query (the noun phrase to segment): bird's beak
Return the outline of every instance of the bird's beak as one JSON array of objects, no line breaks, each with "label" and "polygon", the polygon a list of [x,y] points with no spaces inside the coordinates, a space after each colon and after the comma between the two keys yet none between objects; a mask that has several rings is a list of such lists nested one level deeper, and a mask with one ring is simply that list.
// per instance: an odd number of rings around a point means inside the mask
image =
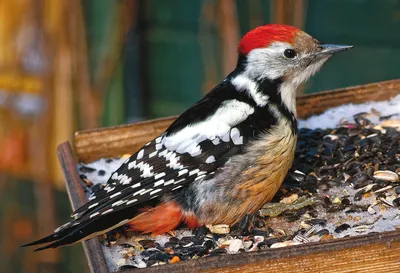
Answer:
[{"label": "bird's beak", "polygon": [[321,50],[319,54],[323,54],[332,55],[336,53],[348,50],[354,47],[351,45],[344,45],[326,44],[321,44],[320,46]]}]

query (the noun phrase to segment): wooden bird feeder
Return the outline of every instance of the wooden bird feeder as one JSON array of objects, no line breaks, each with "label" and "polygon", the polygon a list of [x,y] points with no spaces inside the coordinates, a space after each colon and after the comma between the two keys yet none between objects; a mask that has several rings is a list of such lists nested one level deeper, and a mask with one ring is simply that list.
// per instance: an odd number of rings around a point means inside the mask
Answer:
[{"label": "wooden bird feeder", "polygon": [[[142,269],[131,269],[122,272],[146,272],[151,273],[160,272],[222,272],[226,273],[241,272],[303,272],[307,271],[324,272],[400,272],[400,230],[331,240],[326,242],[310,243],[300,245],[254,252],[207,257],[196,260],[184,261],[177,264],[170,264]],[[68,142],[61,144],[58,149],[59,160],[64,174],[71,203],[74,210],[87,202],[80,179],[77,172],[77,162],[90,162],[100,158],[115,157],[127,153],[135,152],[143,145],[159,135],[172,123],[175,117],[167,118],[114,127],[77,132],[74,141],[74,152]],[[297,97],[297,112],[299,118],[304,118],[321,113],[330,108],[350,103],[364,103],[370,101],[381,101],[388,100],[400,93],[400,79],[328,91]],[[92,273],[105,273],[109,272],[101,247],[100,242],[96,237],[83,243],[84,249]]]}]

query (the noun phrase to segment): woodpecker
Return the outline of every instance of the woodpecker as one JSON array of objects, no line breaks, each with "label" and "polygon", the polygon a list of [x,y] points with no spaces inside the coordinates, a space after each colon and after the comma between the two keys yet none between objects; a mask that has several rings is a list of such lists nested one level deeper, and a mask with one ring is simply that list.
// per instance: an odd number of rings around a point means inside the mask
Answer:
[{"label": "woodpecker", "polygon": [[97,189],[90,197],[88,202],[73,213],[74,219],[55,230],[53,234],[25,246],[50,243],[38,250],[62,246],[89,239],[126,224],[129,229],[147,233],[160,234],[174,229],[183,223],[192,228],[208,224],[235,224],[248,214],[254,214],[275,195],[293,162],[297,137],[296,102],[296,88],[319,70],[333,54],[347,50],[353,46],[323,44],[306,33],[292,26],[271,24],[258,27],[244,35],[238,47],[238,60],[236,68],[218,85],[200,100],[178,117],[166,131],[145,145],[122,164],[110,177],[105,187]]}]

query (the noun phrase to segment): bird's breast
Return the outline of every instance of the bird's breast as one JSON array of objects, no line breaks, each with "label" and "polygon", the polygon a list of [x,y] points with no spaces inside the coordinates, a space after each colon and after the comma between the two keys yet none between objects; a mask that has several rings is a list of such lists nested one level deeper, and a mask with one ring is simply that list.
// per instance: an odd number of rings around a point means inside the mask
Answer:
[{"label": "bird's breast", "polygon": [[293,162],[296,147],[297,135],[293,133],[291,126],[289,122],[280,122],[270,130],[258,141],[253,144],[249,149],[250,153],[254,155],[254,164],[242,172],[242,180],[239,184],[238,188],[244,190],[248,193],[249,199],[256,198],[259,202],[259,206],[271,200],[278,190]]},{"label": "bird's breast", "polygon": [[248,213],[253,213],[260,209],[262,205],[271,200],[278,190],[292,164],[294,158],[297,136],[293,132],[289,121],[281,121],[257,140],[253,141],[246,149],[245,154],[232,159],[231,163],[225,170],[224,174],[215,179],[219,179],[213,187],[218,189],[219,195],[208,195],[207,201],[205,201],[200,209],[201,221],[207,223],[234,224]]}]

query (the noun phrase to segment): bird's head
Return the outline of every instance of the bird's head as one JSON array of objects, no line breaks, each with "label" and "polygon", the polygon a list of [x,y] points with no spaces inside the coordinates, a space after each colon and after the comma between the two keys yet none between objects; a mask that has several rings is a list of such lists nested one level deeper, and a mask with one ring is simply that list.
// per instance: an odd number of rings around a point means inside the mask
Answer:
[{"label": "bird's head", "polygon": [[257,27],[246,34],[242,39],[238,48],[239,54],[246,59],[246,67],[248,75],[255,79],[267,78],[271,80],[279,78],[292,81],[299,84],[305,81],[311,76],[334,54],[351,48],[353,46],[341,45],[322,44],[308,34],[294,27],[285,25],[273,24]]},{"label": "bird's head", "polygon": [[[253,81],[261,81],[265,80],[274,81],[279,81],[281,86],[277,89],[282,96],[282,100],[287,106],[291,112],[295,112],[295,91],[299,84],[305,81],[319,70],[323,64],[334,54],[352,48],[352,46],[342,45],[322,44],[317,40],[308,34],[294,27],[285,25],[273,24],[269,24],[254,29],[247,33],[241,40],[238,48],[239,56],[238,68],[240,68],[241,76]],[[238,86],[244,82],[237,81]]]}]

